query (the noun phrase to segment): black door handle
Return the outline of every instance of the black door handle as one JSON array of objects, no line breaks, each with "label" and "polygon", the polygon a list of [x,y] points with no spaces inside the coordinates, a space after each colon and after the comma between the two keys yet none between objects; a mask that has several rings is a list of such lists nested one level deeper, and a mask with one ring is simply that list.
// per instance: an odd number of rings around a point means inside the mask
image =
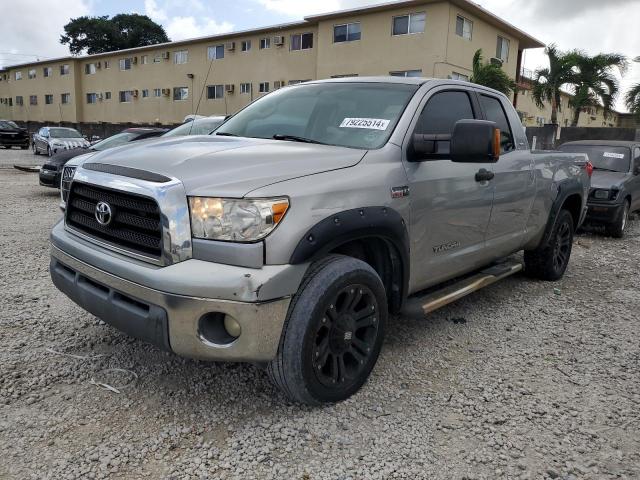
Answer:
[{"label": "black door handle", "polygon": [[478,182],[488,181],[492,180],[495,176],[495,174],[494,173],[483,168],[481,168],[475,175],[475,180]]}]

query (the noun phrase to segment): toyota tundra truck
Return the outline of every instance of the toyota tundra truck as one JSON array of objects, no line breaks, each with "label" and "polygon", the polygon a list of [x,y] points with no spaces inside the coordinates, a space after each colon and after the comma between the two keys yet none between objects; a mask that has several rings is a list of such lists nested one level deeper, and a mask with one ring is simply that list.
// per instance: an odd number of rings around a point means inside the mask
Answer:
[{"label": "toyota tundra truck", "polygon": [[315,81],[277,90],[246,106],[210,135],[154,140],[78,157],[64,168],[61,188],[65,216],[51,231],[51,277],[57,288],[86,310],[125,333],[182,356],[206,360],[249,362],[264,366],[273,382],[293,401],[314,405],[345,400],[365,384],[378,358],[390,317],[416,305],[424,314],[524,268],[530,277],[553,281],[562,277],[569,262],[574,232],[584,219],[590,183],[590,164],[584,153],[532,152],[519,119],[507,96],[482,86],[450,80],[382,77]]}]

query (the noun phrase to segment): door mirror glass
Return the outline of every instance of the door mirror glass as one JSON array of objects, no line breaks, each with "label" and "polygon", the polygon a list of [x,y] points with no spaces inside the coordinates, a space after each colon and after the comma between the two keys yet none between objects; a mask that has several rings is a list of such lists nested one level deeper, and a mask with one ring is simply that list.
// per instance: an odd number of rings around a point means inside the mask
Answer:
[{"label": "door mirror glass", "polygon": [[450,157],[453,162],[466,163],[490,163],[497,162],[499,158],[501,149],[501,133],[495,122],[480,120],[461,120],[456,123],[451,137],[450,148]]}]

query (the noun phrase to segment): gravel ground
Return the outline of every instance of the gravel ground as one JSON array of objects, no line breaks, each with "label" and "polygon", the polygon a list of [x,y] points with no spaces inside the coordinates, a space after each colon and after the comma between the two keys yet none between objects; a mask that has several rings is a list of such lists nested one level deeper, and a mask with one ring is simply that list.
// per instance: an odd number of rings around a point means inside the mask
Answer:
[{"label": "gravel ground", "polygon": [[[250,365],[214,364],[182,359],[125,336],[87,314],[55,290],[48,277],[48,231],[59,217],[57,192],[37,185],[37,175],[0,167],[0,247],[3,253],[0,281],[0,478],[24,479],[109,478],[340,479],[435,478],[442,479],[551,478],[574,479],[640,478],[640,296],[638,292],[640,252],[640,221],[634,220],[624,241],[585,233],[577,239],[569,271],[561,282],[551,284],[514,276],[427,317],[394,319],[373,376],[360,393],[342,404],[315,409],[289,404],[269,382],[264,372]],[[33,159],[23,152],[1,150],[0,166]],[[119,394],[93,383],[105,383],[118,389]]]}]

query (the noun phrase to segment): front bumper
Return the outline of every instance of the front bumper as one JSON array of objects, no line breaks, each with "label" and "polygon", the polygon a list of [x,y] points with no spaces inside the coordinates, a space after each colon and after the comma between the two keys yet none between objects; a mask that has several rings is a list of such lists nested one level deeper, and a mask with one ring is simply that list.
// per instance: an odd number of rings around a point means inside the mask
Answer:
[{"label": "front bumper", "polygon": [[[54,284],[81,307],[115,327],[128,334],[172,351],[182,356],[206,360],[264,362],[272,360],[276,355],[291,296],[297,289],[307,266],[281,265],[252,269],[190,259],[167,267],[159,267],[130,259],[92,244],[64,230],[63,224],[59,223],[52,232],[51,261],[50,272]],[[241,335],[231,342],[215,342],[203,334],[202,317],[212,313],[229,316],[240,325]]]},{"label": "front bumper", "polygon": [[584,223],[593,224],[610,224],[616,221],[622,213],[623,205],[619,204],[613,204],[589,202],[587,206],[588,208],[587,215]]},{"label": "front bumper", "polygon": [[15,146],[20,147],[24,149],[29,148],[30,144],[29,138],[9,138],[5,137],[5,138],[0,139],[0,146],[7,147],[11,147]]},{"label": "front bumper", "polygon": [[61,175],[61,171],[52,170],[41,168],[39,175],[39,182],[41,186],[45,186],[55,188],[59,188],[60,186]]}]

